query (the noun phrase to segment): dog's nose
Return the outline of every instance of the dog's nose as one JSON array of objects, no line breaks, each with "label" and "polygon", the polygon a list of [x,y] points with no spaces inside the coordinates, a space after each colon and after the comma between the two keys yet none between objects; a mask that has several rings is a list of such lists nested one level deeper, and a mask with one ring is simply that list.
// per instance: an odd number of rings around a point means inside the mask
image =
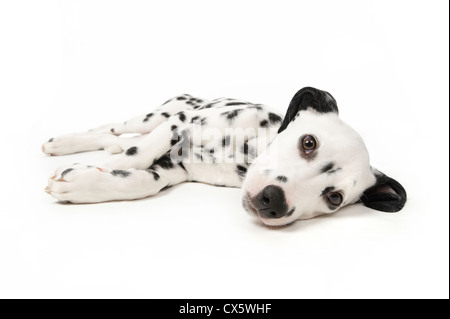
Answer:
[{"label": "dog's nose", "polygon": [[281,187],[273,185],[269,185],[264,188],[258,195],[256,195],[253,202],[258,210],[261,217],[273,219],[278,218],[285,216],[288,210],[288,207],[283,189]]}]

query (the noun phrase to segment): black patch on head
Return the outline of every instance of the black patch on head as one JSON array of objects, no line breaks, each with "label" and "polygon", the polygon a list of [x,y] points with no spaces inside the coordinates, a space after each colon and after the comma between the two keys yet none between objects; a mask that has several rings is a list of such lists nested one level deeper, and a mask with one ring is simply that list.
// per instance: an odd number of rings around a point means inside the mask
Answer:
[{"label": "black patch on head", "polygon": [[159,166],[163,169],[170,169],[174,168],[174,165],[170,158],[170,154],[168,153],[166,153],[166,154],[155,160],[152,165],[149,169],[154,170],[154,166]]},{"label": "black patch on head", "polygon": [[335,163],[331,162],[327,164],[323,167],[322,167],[320,171],[322,172],[320,173],[326,173],[333,169],[334,165],[334,164]]},{"label": "black patch on head", "polygon": [[138,150],[139,149],[135,146],[131,147],[124,153],[128,156],[132,156],[136,154],[137,154]]},{"label": "black patch on head", "polygon": [[242,178],[245,177],[245,176],[247,172],[247,168],[241,165],[237,165],[236,170],[237,174]]},{"label": "black patch on head", "polygon": [[131,172],[124,170],[115,170],[111,171],[111,173],[113,176],[125,177],[129,177],[127,176],[131,175]]},{"label": "black patch on head", "polygon": [[243,111],[243,109],[236,109],[236,110],[224,112],[220,114],[224,116],[225,116],[227,120],[232,121],[239,115],[239,113]]},{"label": "black patch on head", "polygon": [[286,183],[288,179],[287,178],[286,176],[277,176],[277,177],[276,179],[281,182],[284,183]]},{"label": "black patch on head", "polygon": [[404,207],[407,197],[406,191],[400,183],[388,176],[380,172],[375,173],[376,181],[375,185],[369,188],[361,195],[360,200],[365,206],[379,211],[388,212],[398,212]]},{"label": "black patch on head", "polygon": [[222,146],[224,147],[230,145],[231,139],[232,138],[228,135],[226,136],[222,139]]},{"label": "black patch on head", "polygon": [[330,192],[334,191],[335,187],[331,186],[329,187],[327,187],[322,191],[321,196],[323,196]]},{"label": "black patch on head", "polygon": [[330,93],[310,87],[305,87],[298,91],[294,96],[291,101],[284,119],[279,129],[278,134],[285,130],[290,122],[294,120],[298,112],[311,108],[320,113],[326,113],[333,112],[338,113],[338,109],[336,101]]},{"label": "black patch on head", "polygon": [[261,127],[265,128],[269,126],[269,122],[266,120],[264,120],[260,122],[260,127]]},{"label": "black patch on head", "polygon": [[183,96],[178,96],[180,97],[175,98],[180,101],[187,100],[187,98]]},{"label": "black patch on head", "polygon": [[162,115],[160,116],[163,116],[167,118],[168,118],[172,115],[168,114],[170,113],[164,112],[160,114]]},{"label": "black patch on head", "polygon": [[61,178],[62,178],[69,173],[74,170],[73,168],[69,168],[65,170],[61,173]]},{"label": "black patch on head", "polygon": [[226,106],[233,106],[242,105],[246,105],[249,103],[245,102],[229,102],[224,105]]},{"label": "black patch on head", "polygon": [[278,115],[274,113],[270,113],[268,114],[270,123],[273,124],[277,123],[282,121],[282,118]]}]

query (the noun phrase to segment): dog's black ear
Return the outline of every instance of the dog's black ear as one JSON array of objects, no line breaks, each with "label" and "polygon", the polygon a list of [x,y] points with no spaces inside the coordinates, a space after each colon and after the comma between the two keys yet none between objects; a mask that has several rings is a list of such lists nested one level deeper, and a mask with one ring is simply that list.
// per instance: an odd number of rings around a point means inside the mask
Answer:
[{"label": "dog's black ear", "polygon": [[378,171],[375,171],[376,183],[365,191],[360,198],[360,202],[367,207],[380,211],[387,212],[391,212],[391,213],[400,211],[404,206],[407,199],[407,195],[405,189],[400,183],[388,176]]},{"label": "dog's black ear", "polygon": [[299,111],[304,110],[311,108],[320,113],[324,113],[333,112],[338,113],[338,109],[336,101],[330,93],[315,88],[309,87],[304,87],[297,92],[292,99],[288,108],[287,112],[281,125],[279,129],[278,134],[284,131],[291,121],[295,119],[296,116]]}]

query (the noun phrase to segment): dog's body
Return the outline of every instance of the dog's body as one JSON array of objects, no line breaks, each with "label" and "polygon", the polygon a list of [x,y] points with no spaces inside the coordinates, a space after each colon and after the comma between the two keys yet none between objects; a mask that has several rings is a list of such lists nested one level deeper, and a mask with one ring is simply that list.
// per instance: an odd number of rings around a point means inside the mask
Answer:
[{"label": "dog's body", "polygon": [[[67,135],[51,139],[42,147],[45,154],[60,155],[102,149],[121,154],[112,156],[101,168],[77,164],[59,169],[50,179],[46,190],[57,199],[74,203],[87,203],[144,198],[156,194],[166,188],[182,182],[193,181],[228,187],[243,187],[243,200],[245,208],[256,215],[267,225],[286,225],[296,220],[334,212],[340,207],[360,201],[367,206],[379,210],[391,212],[401,210],[406,200],[406,193],[399,183],[370,167],[368,154],[363,142],[357,133],[339,119],[336,102],[329,93],[312,88],[304,88],[295,95],[284,119],[275,111],[266,106],[232,99],[220,99],[209,101],[187,95],[180,95],[168,101],[151,113],[120,123],[105,125],[85,133]],[[128,133],[141,133],[138,137],[122,138],[118,136]]]}]

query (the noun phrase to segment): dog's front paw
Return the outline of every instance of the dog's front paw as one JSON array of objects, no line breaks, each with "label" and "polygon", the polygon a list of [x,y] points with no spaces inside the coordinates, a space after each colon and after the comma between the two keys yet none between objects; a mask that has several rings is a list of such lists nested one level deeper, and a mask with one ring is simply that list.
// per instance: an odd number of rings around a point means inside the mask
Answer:
[{"label": "dog's front paw", "polygon": [[87,166],[79,164],[75,164],[73,165],[59,168],[49,179],[48,184],[45,191],[55,198],[63,202],[78,203],[90,203],[101,202],[111,200],[108,190],[111,180],[111,170],[105,168],[101,168],[93,166]]}]

